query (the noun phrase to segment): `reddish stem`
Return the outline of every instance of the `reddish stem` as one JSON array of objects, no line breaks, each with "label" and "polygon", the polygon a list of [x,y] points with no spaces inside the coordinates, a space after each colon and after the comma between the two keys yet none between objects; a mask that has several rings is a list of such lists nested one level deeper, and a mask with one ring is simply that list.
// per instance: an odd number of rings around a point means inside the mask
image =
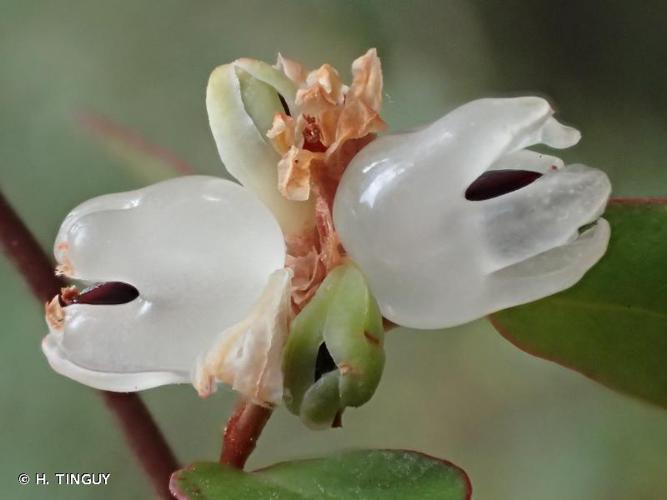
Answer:
[{"label": "reddish stem", "polygon": [[64,283],[54,275],[54,268],[50,260],[0,191],[0,239],[5,253],[23,276],[36,298],[43,302],[47,301],[57,294]]},{"label": "reddish stem", "polygon": [[169,490],[169,480],[172,473],[180,467],[176,458],[148,409],[140,397],[135,393],[116,393],[104,391],[99,391],[107,407],[116,418],[122,430],[129,445],[149,478],[156,493],[160,498],[169,499],[173,498]]},{"label": "reddish stem", "polygon": [[[172,472],[179,467],[174,455],[147,408],[137,394],[122,394],[99,391],[107,406],[117,419],[127,440],[137,459],[150,479],[157,495],[161,498],[168,499],[172,498],[168,488],[169,479]],[[54,274],[51,261],[20,218],[9,204],[0,190],[0,241],[6,254],[21,273],[37,299],[43,302],[57,294],[63,284]]]},{"label": "reddish stem", "polygon": [[255,448],[257,440],[270,417],[273,410],[253,403],[246,400],[240,400],[225,426],[223,441],[223,446],[219,462],[242,470],[248,458]]},{"label": "reddish stem", "polygon": [[130,129],[116,123],[103,115],[90,112],[83,112],[78,115],[80,122],[92,133],[104,139],[113,139],[123,144],[152,158],[158,159],[171,166],[181,175],[191,175],[195,173],[194,169],[186,162],[171,152],[148,141],[144,137]]}]

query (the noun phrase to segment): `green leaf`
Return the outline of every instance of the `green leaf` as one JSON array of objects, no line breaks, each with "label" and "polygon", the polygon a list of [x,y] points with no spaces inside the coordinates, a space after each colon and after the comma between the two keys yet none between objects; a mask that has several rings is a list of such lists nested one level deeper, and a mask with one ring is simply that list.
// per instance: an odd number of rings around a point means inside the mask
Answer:
[{"label": "green leaf", "polygon": [[197,463],[172,475],[170,486],[172,493],[179,499],[269,499],[281,500],[304,499],[380,499],[460,500],[469,499],[471,495],[471,485],[464,471],[453,464],[417,452],[396,450],[361,450],[342,453],[323,458],[282,463],[251,473],[247,473],[216,463]]},{"label": "green leaf", "polygon": [[116,158],[129,174],[142,183],[147,185],[181,175],[191,175],[195,173],[194,168],[168,150],[152,143],[135,131],[123,126],[100,114],[86,112],[78,115],[81,126],[96,139],[105,150],[112,156]]},{"label": "green leaf", "polygon": [[667,407],[667,199],[612,199],[605,216],[612,226],[611,242],[607,254],[579,283],[570,289],[542,300],[496,313],[490,319],[504,337],[524,351],[571,368],[611,388]]}]

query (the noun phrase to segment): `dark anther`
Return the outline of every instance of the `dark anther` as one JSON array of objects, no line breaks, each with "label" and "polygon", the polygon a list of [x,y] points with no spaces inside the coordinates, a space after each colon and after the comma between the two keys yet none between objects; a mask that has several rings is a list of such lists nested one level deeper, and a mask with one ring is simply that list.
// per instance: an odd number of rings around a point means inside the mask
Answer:
[{"label": "dark anther", "polygon": [[291,116],[291,114],[287,103],[284,97],[279,93],[278,92],[278,96],[282,105],[283,108],[286,115]]},{"label": "dark anther", "polygon": [[520,189],[530,184],[543,175],[537,172],[522,170],[491,170],[484,173],[475,180],[468,188],[465,193],[466,199],[470,201],[481,201],[497,197]]},{"label": "dark anther", "polygon": [[315,382],[321,378],[325,374],[337,369],[337,366],[328,349],[326,343],[322,343],[319,348],[316,360],[314,379]]},{"label": "dark anther", "polygon": [[130,302],[138,297],[139,293],[137,289],[131,285],[121,282],[104,282],[93,286],[82,291],[76,297],[72,298],[71,303],[87,304],[94,305],[116,305]]},{"label": "dark anther", "polygon": [[333,420],[331,427],[334,428],[341,428],[343,427],[342,418],[342,410],[338,412],[337,412]]}]

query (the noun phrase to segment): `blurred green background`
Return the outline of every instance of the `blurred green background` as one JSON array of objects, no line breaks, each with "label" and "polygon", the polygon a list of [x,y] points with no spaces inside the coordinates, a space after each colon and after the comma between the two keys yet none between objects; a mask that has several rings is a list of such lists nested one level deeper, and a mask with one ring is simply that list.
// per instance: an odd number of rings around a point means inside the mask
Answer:
[{"label": "blurred green background", "polygon": [[[667,39],[665,2],[471,1],[242,1],[39,1],[1,0],[0,5],[0,175],[3,190],[45,246],[49,246],[64,215],[74,205],[95,195],[139,186],[136,180],[81,130],[73,116],[82,110],[101,112],[177,153],[206,174],[224,175],[207,126],[203,92],[211,68],[243,55],[273,61],[278,50],[313,67],[329,61],[349,77],[349,63],[372,45],[379,49],[385,73],[385,117],[392,129],[409,128],[434,119],[465,100],[490,95],[541,94],[553,100],[562,120],[583,130],[583,142],[561,156],[603,168],[611,175],[616,195],[667,195]],[[271,420],[249,465],[255,466],[352,447],[398,447],[420,450],[455,462],[469,471],[477,500],[658,499],[667,493],[667,412],[610,391],[573,372],[522,353],[498,336],[484,320],[463,327],[440,332],[392,331],[387,341],[388,367],[378,393],[366,407],[346,413],[344,430],[312,433],[282,409]],[[149,498],[152,493],[96,393],[51,372],[38,346],[46,330],[41,311],[10,264],[2,258],[0,272],[2,321],[0,379],[2,498]],[[205,402],[188,386],[150,390],[144,396],[183,462],[217,457],[222,426],[235,397],[224,390]],[[105,488],[17,486],[19,472],[87,472],[112,472],[111,484]]]}]

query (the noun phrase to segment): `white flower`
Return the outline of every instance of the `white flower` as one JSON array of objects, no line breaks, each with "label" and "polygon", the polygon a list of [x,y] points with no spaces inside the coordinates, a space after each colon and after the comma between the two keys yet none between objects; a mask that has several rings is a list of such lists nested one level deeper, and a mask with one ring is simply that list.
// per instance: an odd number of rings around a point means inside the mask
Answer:
[{"label": "white flower", "polygon": [[[548,102],[535,96],[509,99],[484,99],[468,103],[427,127],[413,133],[385,136],[373,142],[353,158],[337,190],[334,208],[334,223],[347,252],[365,273],[385,317],[397,324],[417,328],[441,328],[464,323],[501,309],[532,301],[572,286],[605,253],[610,233],[608,222],[600,218],[612,189],[605,173],[582,165],[564,166],[560,159],[523,149],[541,142],[555,148],[567,148],[579,142],[580,132],[556,122]],[[466,200],[465,191],[483,172],[492,170],[511,169],[536,171],[544,175],[527,186],[501,196],[479,201]],[[579,229],[595,221],[595,225],[580,233]]]},{"label": "white flower", "polygon": [[[207,106],[213,134],[228,171],[246,187],[218,178],[201,176],[181,177],[131,192],[100,196],[75,207],[62,224],[53,249],[62,275],[88,282],[120,282],[136,287],[138,297],[107,305],[110,286],[99,288],[93,303],[69,289],[46,307],[49,332],[41,347],[55,371],[90,386],[111,391],[135,391],[166,384],[192,382],[202,397],[211,393],[221,381],[259,403],[276,404],[282,399],[281,359],[289,325],[291,270],[285,268],[285,235],[312,224],[312,203],[298,203],[282,198],[276,187],[278,155],[261,131],[270,129],[274,113],[283,110],[277,91],[289,103],[293,103],[297,87],[281,71],[257,60],[242,59],[213,70],[207,92]],[[73,295],[73,303],[61,304],[67,294]]]},{"label": "white flower", "polygon": [[[220,381],[262,404],[277,404],[283,393],[281,362],[293,303],[300,310],[327,273],[341,261],[341,251],[331,220],[330,203],[348,159],[384,125],[379,116],[382,83],[379,59],[373,49],[353,64],[353,86],[328,86],[307,74],[295,62],[281,59],[282,71],[257,61],[243,60],[213,70],[207,92],[207,107],[213,135],[226,168],[244,186],[209,176],[182,177],[130,192],[100,196],[75,207],[62,224],[53,249],[61,272],[73,279],[104,284],[90,293],[67,289],[46,307],[49,332],[41,346],[53,369],[89,386],[112,391],[136,391],[165,384],[191,382],[202,396],[209,395]],[[385,316],[397,324],[421,328],[445,327],[471,320],[496,310],[539,298],[573,285],[603,254],[610,234],[607,223],[599,218],[611,190],[605,174],[583,166],[562,167],[560,160],[522,149],[539,142],[555,147],[569,147],[579,140],[579,133],[556,122],[546,101],[536,98],[475,100],[416,133],[379,138],[360,151],[348,167],[335,194],[334,221],[345,249],[365,274]],[[545,174],[522,189],[491,199],[470,202],[464,195],[476,178],[489,169],[533,170]],[[290,110],[280,100],[293,110],[316,109],[316,115],[300,114],[294,122],[304,124],[303,137],[287,137]],[[289,177],[284,191],[295,199],[281,196],[277,170],[291,160],[304,177]],[[302,156],[278,153],[283,142],[314,160],[305,169],[295,161]],[[286,267],[286,237],[298,251],[288,259],[296,274]],[[321,182],[312,196],[303,182]],[[579,228],[594,221],[596,225],[579,235]],[[332,68],[322,67],[318,72],[333,76]]]},{"label": "white flower", "polygon": [[[70,277],[90,282],[121,282],[137,287],[138,297],[126,303],[110,305],[99,304],[74,303],[61,308],[56,297],[51,305],[62,317],[49,320],[50,333],[43,341],[43,350],[55,370],[82,383],[101,389],[116,391],[134,391],[170,383],[189,382],[196,371],[198,358],[219,355],[220,336],[230,339],[219,367],[224,372],[228,363],[235,363],[258,375],[269,361],[279,365],[281,356],[265,348],[262,363],[251,364],[245,361],[244,340],[236,331],[241,324],[257,333],[259,329],[247,322],[248,312],[258,303],[275,321],[261,331],[262,338],[253,342],[282,342],[287,332],[287,318],[275,313],[275,306],[265,303],[275,297],[281,300],[289,290],[289,271],[284,269],[285,249],[281,230],[269,211],[251,193],[235,183],[214,177],[190,176],[166,181],[136,191],[107,195],[92,199],[75,208],[63,222],[55,242],[55,256]],[[273,378],[268,388],[265,383],[252,389],[244,382],[244,393],[261,401],[278,402],[283,380]],[[201,392],[205,394],[213,390],[202,378],[194,378]],[[234,375],[226,374],[219,379],[235,385]]]}]

